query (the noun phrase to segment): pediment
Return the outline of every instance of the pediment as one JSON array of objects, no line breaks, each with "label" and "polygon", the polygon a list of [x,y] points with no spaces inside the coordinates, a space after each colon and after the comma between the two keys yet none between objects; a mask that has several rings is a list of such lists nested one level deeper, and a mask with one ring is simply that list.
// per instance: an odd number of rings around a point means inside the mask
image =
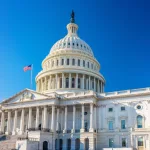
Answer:
[{"label": "pediment", "polygon": [[37,100],[50,98],[50,96],[40,93],[37,92],[29,89],[26,89],[9,98],[3,101],[2,104],[5,103],[5,104],[8,103],[8,104],[13,103],[21,102],[28,101],[32,101]]}]

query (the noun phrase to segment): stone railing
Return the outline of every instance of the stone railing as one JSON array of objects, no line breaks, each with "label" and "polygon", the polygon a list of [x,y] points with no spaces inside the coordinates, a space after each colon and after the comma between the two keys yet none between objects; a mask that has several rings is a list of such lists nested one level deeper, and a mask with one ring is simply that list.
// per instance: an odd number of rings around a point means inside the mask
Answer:
[{"label": "stone railing", "polygon": [[48,132],[52,132],[50,129],[46,128],[30,128],[26,130],[31,131],[39,131]]},{"label": "stone railing", "polygon": [[150,92],[150,88],[149,87],[147,88],[134,89],[128,90],[118,91],[112,92],[108,92],[100,94],[98,94],[98,96],[102,96],[106,97],[113,96],[125,95],[132,94],[138,94]]}]

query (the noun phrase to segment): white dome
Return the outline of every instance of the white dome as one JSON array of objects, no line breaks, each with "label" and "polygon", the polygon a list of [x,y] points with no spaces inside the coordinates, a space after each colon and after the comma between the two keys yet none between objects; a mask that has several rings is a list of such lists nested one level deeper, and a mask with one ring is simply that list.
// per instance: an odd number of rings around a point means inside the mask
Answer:
[{"label": "white dome", "polygon": [[71,23],[67,25],[68,33],[65,37],[56,42],[52,47],[50,51],[50,53],[51,53],[61,50],[72,50],[83,51],[87,53],[92,56],[93,56],[93,54],[92,50],[88,44],[84,41],[78,37],[77,32],[78,26],[76,24],[72,23]]}]

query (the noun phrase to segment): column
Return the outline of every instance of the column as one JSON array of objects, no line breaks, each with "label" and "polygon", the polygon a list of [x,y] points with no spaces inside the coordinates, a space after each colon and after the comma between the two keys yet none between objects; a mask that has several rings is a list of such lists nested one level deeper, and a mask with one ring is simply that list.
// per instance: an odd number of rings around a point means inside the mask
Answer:
[{"label": "column", "polygon": [[25,111],[26,110],[22,109],[21,115],[20,128],[20,134],[23,134],[24,132],[24,115]]},{"label": "column", "polygon": [[80,132],[84,132],[85,131],[84,122],[84,104],[82,104],[82,113],[81,117],[82,115],[81,122],[82,120],[81,124],[81,128]]},{"label": "column", "polygon": [[16,135],[17,122],[17,115],[18,111],[16,110],[15,109],[14,122],[13,131],[13,135]]},{"label": "column", "polygon": [[94,90],[96,93],[96,80],[94,76]]},{"label": "column", "polygon": [[100,89],[99,78],[98,81],[98,86],[97,84],[98,93],[100,93]]},{"label": "column", "polygon": [[11,126],[10,122],[11,124],[11,111],[9,109],[8,114],[7,127],[7,134],[10,134]]},{"label": "column", "polygon": [[41,79],[41,86],[42,92],[44,90],[43,79],[42,77]]},{"label": "column", "polygon": [[40,93],[42,90],[42,77],[40,80]]},{"label": "column", "polygon": [[64,85],[64,73],[62,73],[62,88],[66,87]]},{"label": "column", "polygon": [[93,132],[94,131],[93,126],[93,104],[91,102],[90,107],[90,130],[89,128],[90,132]]},{"label": "column", "polygon": [[75,83],[77,89],[78,87],[78,74],[76,72],[76,85]]},{"label": "column", "polygon": [[43,128],[46,129],[47,129],[47,106],[44,106],[44,110],[43,121]]},{"label": "column", "polygon": [[72,133],[75,133],[75,126],[76,114],[76,106],[74,104],[73,109],[73,126]]},{"label": "column", "polygon": [[2,111],[1,118],[1,126],[0,133],[4,133],[4,124],[5,120],[4,122],[5,118],[4,111]]},{"label": "column", "polygon": [[66,133],[67,131],[67,106],[65,106],[65,118],[64,122],[65,120],[64,124],[64,128],[63,133]]},{"label": "column", "polygon": [[82,81],[83,79],[82,85],[82,89],[86,88],[84,86],[85,79],[85,75],[83,73],[83,76]]},{"label": "column", "polygon": [[32,108],[30,106],[29,110],[29,114],[28,125],[28,129],[32,128]]},{"label": "column", "polygon": [[131,113],[132,115],[131,106],[132,105],[128,104],[128,109],[127,107],[128,111],[127,110],[128,114],[128,128],[131,129],[132,125],[132,117]]},{"label": "column", "polygon": [[52,106],[52,114],[51,127],[52,132],[54,132],[54,128],[55,122],[54,124],[55,118],[55,106]]},{"label": "column", "polygon": [[101,93],[103,93],[103,84],[101,80]]},{"label": "column", "polygon": [[91,80],[89,75],[89,90],[91,90]]},{"label": "column", "polygon": [[51,89],[51,76],[50,74],[49,85],[49,89]]},{"label": "column", "polygon": [[59,124],[59,108],[57,108],[57,120],[56,131],[60,131]]},{"label": "column", "polygon": [[39,127],[39,107],[37,107],[36,110],[36,123],[35,128],[38,129]]},{"label": "column", "polygon": [[55,82],[55,88],[56,90],[58,88],[57,84],[58,86],[58,75],[56,73]]},{"label": "column", "polygon": [[71,73],[69,73],[69,90],[71,87]]},{"label": "column", "polygon": [[97,110],[95,105],[94,110],[94,129],[97,130]]}]

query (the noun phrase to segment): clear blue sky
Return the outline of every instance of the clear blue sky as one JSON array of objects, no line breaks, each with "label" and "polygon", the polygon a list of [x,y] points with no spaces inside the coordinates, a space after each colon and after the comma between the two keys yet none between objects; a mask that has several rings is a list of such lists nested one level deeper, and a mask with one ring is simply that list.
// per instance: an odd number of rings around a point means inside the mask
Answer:
[{"label": "clear blue sky", "polygon": [[[76,1],[64,0],[34,0],[7,0],[3,1],[0,1],[0,77],[0,100],[7,98],[26,88],[30,88],[30,72],[24,73],[22,68],[26,65],[34,64],[34,71],[33,76],[34,78],[41,69],[41,63],[48,53],[53,44],[62,37],[64,37],[67,31],[65,26],[69,23],[70,17],[70,13],[72,9],[75,11],[76,18],[76,22],[79,26],[79,36],[91,46],[96,57],[101,64],[101,73],[105,76],[106,82],[105,91],[125,90],[126,89],[149,87],[150,85],[150,1],[140,0],[87,0],[74,0]],[[35,88],[35,81],[34,83],[34,90]]]}]

